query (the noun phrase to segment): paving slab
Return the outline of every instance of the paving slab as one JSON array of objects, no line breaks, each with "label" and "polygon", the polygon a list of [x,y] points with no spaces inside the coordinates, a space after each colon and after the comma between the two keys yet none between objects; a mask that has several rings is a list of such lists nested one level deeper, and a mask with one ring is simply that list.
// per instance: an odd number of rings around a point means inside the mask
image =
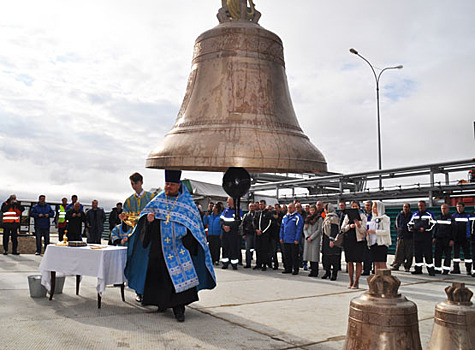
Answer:
[{"label": "paving slab", "polygon": [[[159,314],[154,307],[143,307],[134,301],[135,293],[126,288],[126,303],[121,300],[119,288],[110,286],[103,292],[102,309],[97,308],[96,289],[96,278],[84,277],[81,283],[80,295],[75,295],[75,277],[67,277],[62,294],[55,294],[54,299],[30,297],[27,276],[38,273],[41,256],[23,254],[19,256],[0,256],[0,333],[2,337],[1,349],[282,349],[334,350],[343,348],[347,327],[348,312],[351,299],[363,294],[367,287],[366,276],[361,279],[359,290],[347,289],[348,277],[347,273],[340,273],[337,282],[308,277],[308,272],[302,272],[296,276],[282,274],[280,270],[257,271],[241,268],[237,271],[216,269],[218,285],[213,291],[200,291],[200,300],[187,308],[185,324],[176,323],[171,310]],[[444,288],[454,281],[465,283],[475,292],[475,278],[463,275],[453,275],[430,277],[426,275],[412,275],[402,271],[393,273],[401,280],[400,292],[417,305],[422,348],[427,347],[432,331],[435,305],[445,299]]]}]

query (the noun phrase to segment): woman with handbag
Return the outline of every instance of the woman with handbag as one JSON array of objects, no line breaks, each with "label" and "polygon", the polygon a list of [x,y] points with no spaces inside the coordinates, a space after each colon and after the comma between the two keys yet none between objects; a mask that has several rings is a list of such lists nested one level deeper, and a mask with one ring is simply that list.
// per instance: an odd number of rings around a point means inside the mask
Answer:
[{"label": "woman with handbag", "polygon": [[345,215],[341,229],[344,234],[344,243],[345,259],[348,265],[348,273],[350,281],[348,287],[350,289],[359,289],[359,279],[361,275],[365,248],[366,243],[365,239],[366,235],[366,228],[367,222],[366,215],[364,215],[359,212],[360,208],[359,203],[355,201],[352,201],[351,206],[352,209],[356,209],[360,215],[357,215],[356,218],[350,219],[348,214]]},{"label": "woman with handbag", "polygon": [[317,209],[315,205],[311,205],[309,211],[309,215],[305,218],[304,223],[304,236],[305,238],[303,256],[303,261],[310,261],[310,267],[311,271],[308,277],[318,277],[319,264],[320,260],[320,249],[322,233],[322,225],[323,219],[320,213],[317,213]]},{"label": "woman with handbag", "polygon": [[340,231],[339,218],[334,207],[330,202],[324,205],[325,217],[323,224],[323,233],[322,256],[323,267],[325,271],[325,273],[322,279],[326,279],[330,277],[331,280],[336,280],[339,266],[339,260],[341,252],[341,248],[336,243],[337,235],[338,237]]},{"label": "woman with handbag", "polygon": [[368,225],[368,229],[367,233],[368,237],[368,244],[375,267],[375,271],[387,268],[386,264],[387,258],[388,248],[391,244],[390,223],[390,218],[385,213],[385,207],[383,203],[379,201],[374,201],[372,209],[373,213],[372,218]]}]

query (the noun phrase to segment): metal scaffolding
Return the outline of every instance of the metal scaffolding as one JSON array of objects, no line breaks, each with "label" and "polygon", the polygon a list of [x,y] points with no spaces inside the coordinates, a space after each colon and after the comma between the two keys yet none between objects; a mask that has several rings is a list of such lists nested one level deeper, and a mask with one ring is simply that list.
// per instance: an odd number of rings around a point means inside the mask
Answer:
[{"label": "metal scaffolding", "polygon": [[[363,200],[371,199],[377,200],[421,198],[428,199],[430,207],[435,199],[451,196],[470,196],[475,195],[475,182],[455,180],[450,179],[451,174],[470,171],[475,169],[475,158],[464,160],[397,168],[387,170],[363,172],[348,174],[303,175],[299,178],[291,178],[287,176],[268,174],[251,174],[255,182],[251,187],[250,192],[257,195],[260,191],[275,191],[275,195],[279,201],[287,201],[295,199],[303,201],[327,201],[350,200],[354,199]],[[373,181],[379,182],[381,178],[383,185],[381,189],[377,185],[373,188],[367,185]],[[294,191],[298,188],[306,189],[307,193],[298,194]],[[283,189],[289,189],[293,192],[289,195],[281,194]],[[443,180],[436,181],[436,175],[443,175]],[[422,178],[420,182],[414,183],[413,180]],[[396,184],[389,184],[389,182],[396,182]]]}]

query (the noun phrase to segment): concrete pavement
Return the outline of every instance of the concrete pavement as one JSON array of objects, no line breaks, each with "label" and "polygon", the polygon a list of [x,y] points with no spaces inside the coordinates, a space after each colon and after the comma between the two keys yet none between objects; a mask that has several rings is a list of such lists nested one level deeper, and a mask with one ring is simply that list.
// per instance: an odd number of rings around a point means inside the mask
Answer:
[{"label": "concrete pavement", "polygon": [[[367,289],[366,277],[360,281],[361,290],[347,290],[348,278],[347,273],[340,273],[337,282],[307,277],[308,273],[303,271],[297,276],[280,274],[282,270],[255,271],[241,268],[237,271],[216,269],[218,285],[213,291],[200,291],[200,301],[187,307],[185,323],[176,323],[171,310],[158,314],[153,307],[143,307],[134,302],[134,292],[126,289],[126,302],[121,301],[119,288],[108,287],[102,296],[102,309],[97,309],[95,278],[84,276],[79,297],[75,295],[75,277],[67,277],[62,294],[56,294],[51,302],[46,298],[30,298],[27,277],[37,273],[42,256],[23,254],[19,256],[0,255],[0,349],[230,349],[298,349],[325,350],[342,349],[347,329],[347,322],[350,299],[358,296]],[[417,304],[421,338],[423,349],[427,346],[432,330],[435,305],[445,299],[444,288],[454,281],[464,282],[475,293],[475,278],[464,275],[414,276],[404,272],[394,273],[401,281],[399,292]]]}]

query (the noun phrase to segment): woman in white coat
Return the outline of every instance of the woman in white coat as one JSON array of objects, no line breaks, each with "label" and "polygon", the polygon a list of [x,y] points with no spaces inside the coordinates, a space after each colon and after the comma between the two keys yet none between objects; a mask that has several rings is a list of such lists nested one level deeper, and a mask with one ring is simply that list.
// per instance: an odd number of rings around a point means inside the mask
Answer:
[{"label": "woman in white coat", "polygon": [[385,207],[383,203],[378,201],[375,201],[372,208],[373,212],[372,218],[368,225],[368,229],[367,233],[368,237],[368,243],[376,271],[387,268],[386,262],[387,258],[388,248],[391,244],[390,223],[390,218],[385,213]]}]

